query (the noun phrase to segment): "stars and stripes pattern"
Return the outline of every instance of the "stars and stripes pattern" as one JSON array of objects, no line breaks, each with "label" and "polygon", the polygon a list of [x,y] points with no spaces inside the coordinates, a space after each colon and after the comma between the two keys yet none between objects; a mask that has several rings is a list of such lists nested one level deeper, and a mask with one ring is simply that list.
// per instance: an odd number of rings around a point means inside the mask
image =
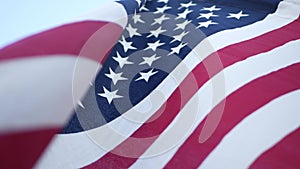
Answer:
[{"label": "stars and stripes pattern", "polygon": [[[270,1],[243,1],[185,0],[175,1],[169,0],[145,1],[124,0],[112,4],[111,8],[125,11],[126,14],[118,12],[118,22],[112,21],[124,30],[113,32],[120,37],[114,46],[101,46],[107,39],[100,39],[102,43],[91,45],[106,51],[100,60],[96,53],[83,55],[101,62],[101,70],[97,73],[94,81],[90,80],[97,71],[87,70],[84,74],[91,74],[84,85],[80,85],[79,91],[89,88],[87,92],[79,92],[75,100],[71,99],[76,105],[71,119],[60,134],[56,135],[37,163],[35,168],[211,168],[268,168],[281,167],[296,168],[300,166],[298,150],[300,115],[297,111],[299,107],[300,69],[298,51],[300,44],[299,23],[300,5],[296,0]],[[80,60],[84,67],[75,71],[79,74],[88,67],[94,67]],[[74,87],[83,81],[79,78]],[[110,33],[102,31],[101,35],[107,34],[111,37]],[[4,60],[14,56],[5,56],[4,48]],[[44,140],[49,141],[53,133]],[[105,26],[97,28],[105,30]]]},{"label": "stars and stripes pattern", "polygon": [[[242,9],[250,12],[246,13],[239,9],[226,7],[222,9],[222,4],[217,6],[213,4],[204,2],[198,3],[192,1],[172,2],[165,3],[161,2],[150,1],[145,3],[137,3],[147,9],[139,8],[140,14],[136,11],[131,15],[129,15],[128,24],[118,42],[100,73],[98,75],[95,82],[95,92],[100,97],[96,97],[98,104],[94,107],[98,107],[106,122],[109,122],[124,113],[145,98],[185,57],[195,46],[208,36],[218,31],[235,28],[246,25],[254,21],[262,20],[268,14],[266,10],[262,12],[256,12],[254,16],[249,16],[252,11],[253,14],[253,7]],[[90,122],[87,124],[82,116],[77,125],[78,130],[91,129],[99,126],[98,122],[94,125]],[[74,124],[72,127],[66,126],[64,133],[74,132]],[[107,74],[113,71],[122,76],[111,79],[111,75]],[[84,114],[88,115],[92,112],[83,110]],[[118,104],[110,104],[114,99]],[[143,78],[146,83],[138,82]],[[276,8],[269,8],[270,12]],[[124,5],[130,2],[124,1]],[[83,105],[85,110],[88,107]],[[153,58],[153,54],[158,56]],[[77,118],[75,114],[73,118]]]},{"label": "stars and stripes pattern", "polygon": [[[59,133],[72,114],[75,104],[79,103],[89,87],[89,83],[93,80],[99,67],[105,60],[126,25],[126,20],[119,19],[120,16],[127,15],[123,6],[117,3],[108,4],[107,9],[101,8],[66,23],[37,34],[28,37],[5,47],[0,50],[0,69],[1,74],[0,85],[0,100],[1,104],[0,127],[0,157],[1,159],[0,168],[32,168],[40,157],[54,135]],[[103,14],[108,13],[108,9],[114,12],[108,16]],[[94,43],[100,44],[100,47],[94,47]],[[79,72],[83,74],[75,73]]]}]

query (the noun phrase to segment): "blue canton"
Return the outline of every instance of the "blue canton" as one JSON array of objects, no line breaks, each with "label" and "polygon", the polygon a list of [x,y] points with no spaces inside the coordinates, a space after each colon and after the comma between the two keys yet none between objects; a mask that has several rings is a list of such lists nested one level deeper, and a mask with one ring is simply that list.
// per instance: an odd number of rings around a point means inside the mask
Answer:
[{"label": "blue canton", "polygon": [[128,13],[128,23],[121,36],[96,78],[85,98],[77,109],[69,123],[62,132],[65,133],[73,133],[98,127],[113,120],[130,109],[141,101],[154,90],[191,51],[194,47],[206,37],[218,32],[228,29],[233,29],[251,24],[265,18],[268,14],[272,13],[276,10],[279,0],[253,0],[249,1],[215,0],[150,0],[146,1],[140,0],[125,0],[119,2],[124,6]]}]

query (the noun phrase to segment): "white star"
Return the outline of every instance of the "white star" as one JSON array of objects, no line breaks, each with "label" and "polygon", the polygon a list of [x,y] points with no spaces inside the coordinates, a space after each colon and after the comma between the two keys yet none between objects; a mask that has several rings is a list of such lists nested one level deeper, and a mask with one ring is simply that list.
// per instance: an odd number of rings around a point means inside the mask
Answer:
[{"label": "white star", "polygon": [[159,59],[161,57],[156,57],[156,54],[153,55],[149,57],[141,57],[145,60],[143,62],[139,63],[139,65],[148,64],[150,66],[151,66],[153,62]]},{"label": "white star", "polygon": [[118,90],[116,90],[111,92],[108,90],[103,86],[104,93],[98,93],[99,96],[106,98],[109,104],[111,104],[112,100],[117,98],[121,98],[124,96],[117,95]]},{"label": "white star", "polygon": [[156,51],[156,49],[160,46],[164,45],[166,43],[161,43],[159,39],[158,41],[157,41],[153,43],[148,43],[148,47],[144,50],[153,49],[151,50]]},{"label": "white star", "polygon": [[185,11],[183,11],[183,12],[178,14],[178,16],[174,19],[178,19],[181,18],[186,19],[187,15],[193,11],[194,10],[185,9]]},{"label": "white star", "polygon": [[218,17],[218,15],[214,15],[213,12],[209,12],[211,13],[200,13],[200,16],[196,19],[203,18],[210,19],[210,17]]},{"label": "white star", "polygon": [[126,80],[128,79],[121,76],[123,73],[122,72],[120,73],[115,73],[110,67],[109,69],[110,73],[109,74],[105,74],[107,77],[111,79],[114,85],[116,85],[116,83],[120,80]]},{"label": "white star", "polygon": [[161,28],[163,27],[159,27],[158,29],[151,31],[150,30],[150,35],[147,36],[147,38],[151,37],[152,36],[156,36],[154,37],[158,38],[158,36],[162,33],[167,31]]},{"label": "white star", "polygon": [[250,15],[248,14],[243,14],[241,10],[240,12],[236,14],[232,13],[229,13],[229,17],[228,15],[227,18],[235,18],[239,20],[241,17],[245,17]]},{"label": "white star", "polygon": [[120,56],[120,55],[117,51],[117,57],[113,57],[114,60],[117,61],[121,69],[122,68],[124,67],[122,66],[129,64],[133,64],[133,62],[128,61],[128,58],[130,57],[124,57],[124,58]]},{"label": "white star", "polygon": [[161,25],[163,21],[170,19],[171,18],[164,16],[166,15],[163,15],[159,18],[155,18],[153,23],[150,25],[160,24]]},{"label": "white star", "polygon": [[177,26],[175,30],[180,29],[185,30],[186,26],[192,22],[188,20],[185,20],[185,21],[179,24],[176,24],[176,26]]},{"label": "white star", "polygon": [[141,36],[141,34],[136,31],[139,29],[135,28],[134,28],[129,24],[126,28],[126,29],[128,32],[131,39],[133,36]]},{"label": "white star", "polygon": [[173,53],[179,54],[181,49],[185,46],[187,45],[187,43],[183,44],[184,43],[181,43],[176,47],[170,49],[173,51],[168,54],[169,55],[175,54]]},{"label": "white star", "polygon": [[132,17],[133,20],[135,24],[138,22],[144,23],[146,22],[141,19],[141,15],[135,13]]},{"label": "white star", "polygon": [[181,42],[184,36],[185,36],[190,32],[184,32],[186,31],[182,32],[181,34],[173,36],[174,39],[169,43],[172,43],[174,42],[177,41]]},{"label": "white star", "polygon": [[85,107],[81,101],[80,100],[76,103],[83,109],[85,109]]},{"label": "white star", "polygon": [[159,0],[156,2],[162,2],[167,4],[169,0]]},{"label": "white star", "polygon": [[147,9],[145,5],[147,4],[145,2],[140,9],[140,11],[149,11],[148,7]]},{"label": "white star", "polygon": [[163,13],[167,10],[171,9],[172,8],[166,5],[164,6],[159,8],[155,8],[157,9],[154,13],[154,14]]},{"label": "white star", "polygon": [[179,9],[184,8],[188,8],[192,6],[196,6],[196,4],[195,4],[191,1],[188,3],[180,3],[181,7],[177,8]]},{"label": "white star", "polygon": [[123,36],[122,35],[122,40],[119,41],[123,47],[123,48],[126,53],[129,49],[133,49],[133,50],[138,48],[132,46],[132,43],[134,42],[130,42],[126,41],[125,37]]},{"label": "white star", "polygon": [[216,5],[209,7],[205,7],[202,9],[200,10],[206,10],[211,11],[209,12],[221,10],[221,8],[216,8]]},{"label": "white star", "polygon": [[199,26],[196,28],[200,28],[203,27],[208,28],[210,24],[211,25],[217,24],[219,23],[213,22],[210,20],[209,21],[203,22],[199,22]]},{"label": "white star", "polygon": [[153,72],[154,69],[151,69],[149,72],[145,73],[141,72],[139,73],[140,75],[141,76],[134,81],[145,80],[147,83],[149,81],[150,77],[156,74],[157,73],[159,72],[157,71]]},{"label": "white star", "polygon": [[139,7],[141,4],[141,0],[136,0],[136,1],[138,4]]}]

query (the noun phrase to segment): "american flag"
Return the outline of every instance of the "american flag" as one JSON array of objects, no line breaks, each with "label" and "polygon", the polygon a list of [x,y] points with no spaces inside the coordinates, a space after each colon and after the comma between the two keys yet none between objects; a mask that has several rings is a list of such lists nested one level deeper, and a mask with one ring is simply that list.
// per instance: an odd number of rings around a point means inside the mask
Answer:
[{"label": "american flag", "polygon": [[222,0],[124,0],[108,4],[93,12],[66,24],[32,36],[4,48],[0,52],[1,94],[0,99],[3,112],[0,116],[1,126],[0,146],[2,151],[0,168],[111,168],[299,168],[300,116],[299,112],[300,86],[300,41],[299,20],[300,2],[296,0]]}]

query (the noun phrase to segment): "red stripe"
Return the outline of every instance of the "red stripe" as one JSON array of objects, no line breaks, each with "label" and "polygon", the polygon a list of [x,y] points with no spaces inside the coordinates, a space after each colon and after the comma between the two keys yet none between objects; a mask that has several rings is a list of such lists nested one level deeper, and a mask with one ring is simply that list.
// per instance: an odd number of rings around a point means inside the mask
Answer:
[{"label": "red stripe", "polygon": [[53,135],[57,133],[61,129],[54,128],[48,129],[35,131],[31,131],[19,133],[15,133],[5,134],[0,135],[0,151],[1,149],[0,158],[1,160],[0,165],[0,169],[27,169],[32,168],[44,149],[50,141]]},{"label": "red stripe", "polygon": [[[65,25],[37,34],[15,43],[0,50],[0,63],[16,59],[21,59],[31,57],[40,57],[41,55],[68,54],[86,57],[100,62],[104,62],[110,51],[115,44],[122,32],[122,27],[116,24],[104,22],[86,21],[87,22],[82,22]],[[0,136],[0,160],[1,158],[0,168],[16,168],[20,169],[25,168],[31,168],[37,160],[51,139],[59,130],[62,126],[58,126],[58,129],[48,129],[29,132],[13,133]]]},{"label": "red stripe", "polygon": [[[203,143],[199,143],[199,137],[206,120],[203,120],[190,137],[185,142],[166,166],[166,168],[179,168],[184,167],[193,168],[198,167],[214,148],[219,144],[223,137],[241,121],[253,112],[266,104],[272,100],[285,94],[295,90],[300,89],[300,64],[296,64],[257,79],[242,87],[230,95],[213,109],[209,114],[214,114],[220,111],[223,111],[222,119],[219,123],[215,131],[207,141]],[[224,110],[222,109],[224,104],[225,106]]]},{"label": "red stripe", "polygon": [[[162,133],[169,124],[179,112],[180,110],[186,103],[209,78],[221,71],[223,67],[227,67],[237,62],[248,58],[255,54],[268,51],[280,46],[290,41],[295,40],[300,38],[300,32],[296,30],[300,27],[299,19],[277,30],[272,31],[256,38],[227,47],[218,51],[219,56],[215,53],[211,55],[196,67],[179,86],[167,101],[167,105],[175,103],[181,104],[180,109],[175,109],[172,111],[164,110],[161,116],[156,119],[157,122],[146,123],[140,128],[128,139],[100,159],[86,167],[87,168],[107,167],[118,168],[127,168],[134,163],[137,159],[155,140],[160,133]],[[133,138],[147,138],[153,136],[154,139],[149,139],[145,145],[132,143]],[[131,158],[117,155],[120,151],[124,150],[125,151],[131,149],[130,154],[134,153],[135,157]],[[179,91],[188,91],[188,93],[181,92],[181,101],[177,101]],[[195,77],[198,85],[197,88],[192,82]],[[162,108],[153,116],[157,116],[163,108]],[[277,40],[279,41],[274,41],[277,37],[282,37]],[[223,65],[220,65],[220,61],[219,57],[220,57]],[[263,42],[263,45],[262,45],[258,42]],[[185,157],[191,158],[191,156],[187,156]],[[164,119],[167,115],[168,118]],[[163,114],[167,114],[164,117]],[[128,142],[132,142],[129,145]]]},{"label": "red stripe", "polygon": [[282,140],[270,149],[261,155],[250,167],[251,168],[261,168],[265,169],[288,168],[290,169],[295,168],[300,168],[300,160],[299,162],[300,156],[299,146],[300,136],[300,128],[299,128],[287,136]]},{"label": "red stripe", "polygon": [[77,56],[80,55],[100,62],[104,62],[110,50],[115,44],[121,34],[123,30],[120,26],[114,23],[90,21],[86,21],[84,22],[72,23],[48,30],[43,32],[24,39],[6,47],[0,50],[0,62],[9,60],[13,59],[29,57],[34,57],[42,55],[65,54],[69,54]]}]

